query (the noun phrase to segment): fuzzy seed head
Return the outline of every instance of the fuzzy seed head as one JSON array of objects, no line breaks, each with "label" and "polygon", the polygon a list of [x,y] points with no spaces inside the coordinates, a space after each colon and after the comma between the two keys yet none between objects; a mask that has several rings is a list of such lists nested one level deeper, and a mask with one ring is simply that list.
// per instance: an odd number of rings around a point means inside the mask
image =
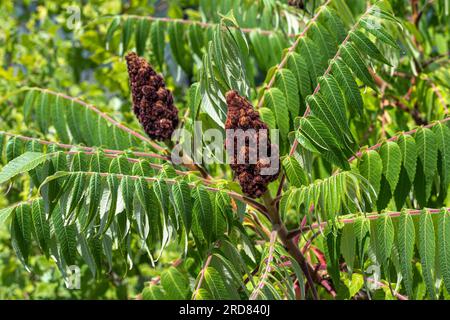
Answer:
[{"label": "fuzzy seed head", "polygon": [[[231,167],[244,193],[248,196],[254,198],[260,197],[267,191],[267,187],[269,183],[277,179],[279,171],[272,175],[262,175],[260,171],[264,168],[269,168],[271,164],[268,158],[259,157],[259,150],[260,138],[264,139],[261,144],[266,143],[268,156],[275,152],[278,154],[278,146],[271,144],[269,137],[261,137],[259,130],[264,129],[268,131],[267,125],[260,119],[259,114],[253,107],[249,101],[241,96],[235,91],[229,91],[226,95],[226,99],[228,107],[227,118],[225,125],[225,129],[235,130],[240,129],[244,131],[253,129],[257,137],[252,137],[251,140],[256,139],[256,147],[247,140],[245,144],[238,149],[238,144],[236,135],[234,143],[227,140],[225,146],[230,145],[234,145],[234,150],[227,150],[231,158]],[[238,163],[238,155],[244,155],[245,163]],[[251,163],[250,159],[250,155],[257,155],[256,163]]]},{"label": "fuzzy seed head", "polygon": [[165,83],[163,77],[157,74],[151,66],[145,59],[140,57],[135,53],[131,51],[126,57],[132,95],[133,107],[133,111],[148,136],[155,140],[169,140],[179,121],[178,116],[178,109],[174,106],[172,93],[165,87]]}]

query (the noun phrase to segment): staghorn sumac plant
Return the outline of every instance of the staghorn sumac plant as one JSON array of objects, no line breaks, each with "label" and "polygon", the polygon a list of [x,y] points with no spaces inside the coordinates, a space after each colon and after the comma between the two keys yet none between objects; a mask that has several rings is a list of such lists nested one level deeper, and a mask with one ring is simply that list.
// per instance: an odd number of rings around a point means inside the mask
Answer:
[{"label": "staghorn sumac plant", "polygon": [[[184,12],[193,20],[147,15],[156,8],[130,8],[126,15],[109,12],[94,18],[75,35],[77,45],[88,54],[80,54],[81,64],[61,64],[75,74],[56,72],[52,82],[31,67],[19,81],[1,88],[0,181],[5,200],[0,201],[0,225],[8,227],[11,246],[24,267],[31,272],[37,269],[35,257],[43,254],[65,279],[71,266],[82,266],[91,273],[84,276],[117,284],[123,275],[137,278],[139,292],[129,296],[148,299],[447,299],[450,288],[450,176],[449,75],[448,47],[450,18],[439,0],[422,6],[416,1],[273,1],[204,1]],[[0,52],[11,66],[27,60],[7,48]],[[81,84],[77,68],[87,66],[95,78]],[[33,86],[42,77],[51,89]],[[67,83],[73,83],[74,90],[66,89]],[[95,33],[100,44],[92,43]]]}]

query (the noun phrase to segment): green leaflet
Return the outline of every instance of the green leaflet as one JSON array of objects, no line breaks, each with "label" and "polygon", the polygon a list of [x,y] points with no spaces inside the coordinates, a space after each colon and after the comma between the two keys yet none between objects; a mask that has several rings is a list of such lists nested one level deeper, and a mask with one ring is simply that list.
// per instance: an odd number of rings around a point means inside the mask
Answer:
[{"label": "green leaflet", "polygon": [[28,121],[30,117],[31,108],[32,108],[35,102],[35,100],[38,95],[38,91],[34,90],[29,90],[26,95],[24,101],[23,108],[24,120]]},{"label": "green leaflet", "polygon": [[8,207],[6,208],[0,209],[0,226],[4,224],[8,221],[10,217],[13,213],[15,209],[15,208],[13,205],[12,207]]},{"label": "green leaflet", "polygon": [[325,235],[326,237],[326,244],[324,247],[324,252],[326,257],[327,265],[327,270],[330,275],[334,285],[337,287],[339,285],[340,281],[339,259],[340,255],[340,235],[338,235],[338,231],[332,228],[328,228]]},{"label": "green leaflet", "polygon": [[267,53],[270,51],[270,43],[269,38],[265,36],[260,34],[260,32],[256,31],[252,31],[249,36],[250,42],[253,48],[255,57],[259,67],[263,70],[267,72],[267,70],[271,67],[273,60],[271,55]]},{"label": "green leaflet", "polygon": [[214,218],[213,217],[214,214],[210,198],[208,193],[203,186],[199,186],[192,190],[192,196],[194,200],[193,209],[193,214],[198,217],[201,229],[206,241],[210,242],[212,237],[212,231]]},{"label": "green leaflet", "polygon": [[227,230],[227,221],[230,221],[231,226],[232,215],[231,200],[227,194],[223,192],[217,192],[214,196],[213,211],[212,218],[211,241],[214,241],[222,237]]},{"label": "green leaflet", "polygon": [[308,178],[306,173],[301,166],[297,160],[294,156],[287,156],[282,162],[283,167],[286,173],[286,175],[291,185],[295,187],[299,187],[303,185],[307,185],[308,183]]},{"label": "green leaflet", "polygon": [[136,51],[139,56],[143,56],[145,51],[146,46],[146,42],[147,42],[150,30],[150,21],[146,19],[140,19],[137,23],[135,35]]},{"label": "green leaflet", "polygon": [[79,244],[82,257],[88,266],[91,272],[93,277],[95,277],[97,272],[96,258],[94,257],[94,253],[89,246],[87,241],[85,237],[80,233],[78,233],[77,236],[77,243]]},{"label": "green leaflet", "polygon": [[321,94],[314,95],[308,96],[307,100],[308,104],[311,108],[312,113],[326,125],[335,138],[335,139],[339,144],[340,148],[344,146],[344,139],[345,133],[343,129],[342,131],[342,126],[345,126],[346,121],[342,122],[342,115],[339,109],[335,109],[336,105],[328,104],[324,99]]},{"label": "green leaflet", "polygon": [[381,177],[382,177],[383,164],[379,154],[374,150],[370,150],[363,153],[362,157],[358,160],[358,167],[360,174],[368,180],[373,187],[377,195],[379,194],[380,188]]},{"label": "green leaflet", "polygon": [[289,113],[287,107],[286,109],[287,104],[286,100],[282,92],[277,88],[271,88],[265,92],[264,97],[264,106],[270,109],[274,113],[277,122],[277,126],[280,131],[280,136],[282,139],[286,139],[289,132],[290,125],[289,122]]},{"label": "green leaflet", "polygon": [[359,115],[363,115],[363,103],[360,91],[349,69],[343,61],[339,59],[332,62],[331,67],[332,73],[336,79],[340,86],[344,94],[345,99],[346,103],[348,109],[356,111]]},{"label": "green leaflet", "polygon": [[377,235],[376,237],[377,259],[381,264],[385,270],[385,274],[388,274],[388,259],[390,259],[391,254],[394,242],[394,229],[392,221],[389,215],[384,214],[376,220],[376,229]]},{"label": "green leaflet", "polygon": [[350,131],[346,114],[344,98],[337,82],[333,75],[327,75],[327,76],[319,78],[320,88],[321,88],[320,93],[324,100],[331,110],[335,115],[339,123],[340,128],[345,138],[344,142],[348,143],[350,145],[354,143],[354,139]]},{"label": "green leaflet", "polygon": [[[92,172],[103,173],[108,172],[108,169],[110,165],[109,159],[105,156],[103,152],[99,151],[92,155],[89,167]],[[59,171],[61,170],[56,170]]]},{"label": "green leaflet", "polygon": [[317,81],[318,77],[322,75],[322,70],[324,69],[323,60],[322,54],[317,46],[310,38],[306,37],[302,37],[300,41],[299,47],[299,51],[302,56],[305,60],[308,69],[311,82],[314,89],[317,85]]},{"label": "green leaflet", "polygon": [[171,267],[164,271],[161,276],[161,283],[164,290],[168,299],[175,300],[184,300],[188,298],[190,294],[189,282],[185,275],[179,271],[175,267]]},{"label": "green leaflet", "polygon": [[150,35],[151,33],[150,40],[151,38],[152,51],[159,65],[161,70],[163,69],[164,59],[165,37],[165,26],[159,19],[151,24]]},{"label": "green leaflet", "polygon": [[32,231],[31,214],[31,210],[29,204],[23,203],[18,205],[14,211],[14,214],[11,226],[11,232],[12,244],[15,251],[19,258],[25,266],[28,264],[28,257],[30,253],[31,247],[31,235]]},{"label": "green leaflet", "polygon": [[205,39],[205,35],[203,30],[202,27],[196,24],[190,24],[188,28],[188,34],[189,42],[190,46],[195,54],[200,58],[202,57],[204,53],[202,49],[204,48],[206,43]]},{"label": "green leaflet", "polygon": [[38,124],[41,131],[45,134],[47,133],[49,127],[49,123],[52,123],[50,116],[51,115],[50,110],[51,110],[50,105],[51,102],[53,102],[53,97],[48,94],[49,93],[44,92],[39,95],[41,96],[40,97],[39,102],[36,111],[36,118]]},{"label": "green leaflet", "polygon": [[133,166],[132,173],[133,176],[152,177],[155,175],[155,171],[151,166],[149,161],[145,160],[140,160],[139,162],[135,162]]},{"label": "green leaflet", "polygon": [[364,29],[370,33],[372,33],[376,38],[385,43],[395,48],[399,49],[399,47],[395,40],[392,37],[378,22],[374,22],[380,27],[374,27],[372,20],[367,18],[364,18],[360,20],[360,24]]},{"label": "green leaflet", "polygon": [[31,120],[36,121],[41,132],[46,133],[49,128],[54,127],[61,142],[66,143],[79,143],[99,147],[113,148],[117,150],[123,150],[140,144],[139,140],[128,132],[124,131],[115,125],[111,125],[110,120],[105,119],[106,116],[94,107],[94,106],[75,101],[71,98],[57,93],[43,91],[43,89],[34,89],[36,98],[28,102],[27,111]]},{"label": "green leaflet", "polygon": [[176,182],[172,187],[173,202],[173,206],[178,216],[182,218],[183,223],[185,227],[186,233],[189,233],[191,227],[192,221],[192,206],[190,190],[188,185],[185,181],[181,180]]},{"label": "green leaflet", "polygon": [[213,267],[209,267],[204,270],[204,277],[206,285],[213,298],[217,300],[225,300],[233,298],[233,292],[229,289],[224,282],[220,273]]},{"label": "green leaflet", "polygon": [[413,279],[412,262],[414,253],[415,235],[415,230],[413,220],[410,214],[409,214],[404,210],[402,212],[397,225],[397,233],[396,242],[399,254],[400,263],[401,271],[406,290],[409,297],[413,297]]},{"label": "green leaflet", "polygon": [[322,11],[318,21],[322,21],[324,25],[326,25],[329,30],[330,33],[334,34],[337,39],[338,43],[340,43],[345,39],[346,35],[346,31],[343,23],[341,19],[335,10],[328,6],[326,6]]},{"label": "green leaflet", "polygon": [[442,164],[441,165],[442,169],[440,173],[442,181],[441,186],[442,190],[446,190],[449,186],[450,182],[450,128],[446,125],[442,123],[438,123],[432,129],[435,134],[437,142],[437,145]]},{"label": "green leaflet", "polygon": [[103,190],[103,183],[101,175],[98,173],[94,173],[90,178],[88,187],[89,193],[88,197],[89,201],[88,214],[84,227],[84,230],[86,230],[94,219],[96,214],[98,213],[98,209],[100,205],[101,198]]},{"label": "green leaflet", "polygon": [[341,239],[340,246],[340,250],[345,261],[347,265],[348,271],[351,276],[353,269],[355,256],[356,244],[356,237],[354,228],[354,224],[346,224],[343,229]]},{"label": "green leaflet", "polygon": [[43,201],[41,199],[39,200],[33,201],[31,209],[31,217],[33,228],[33,234],[42,251],[48,256],[49,254],[50,230],[49,223],[46,218],[46,214],[45,214]]},{"label": "green leaflet", "polygon": [[191,118],[194,122],[197,117],[199,110],[201,102],[201,92],[200,85],[197,81],[196,83],[192,84],[188,91],[189,103],[190,112]]},{"label": "green leaflet", "polygon": [[316,22],[313,22],[308,32],[308,36],[310,36],[313,41],[317,44],[323,54],[324,63],[326,63],[328,59],[331,59],[335,55],[337,44],[334,37],[329,33],[328,29],[321,24]]},{"label": "green leaflet", "polygon": [[297,136],[296,137],[301,145],[304,145],[302,139],[300,138],[305,137],[311,142],[312,142],[317,151],[322,152],[326,159],[332,163],[346,168],[348,167],[348,163],[339,148],[338,143],[335,138],[330,132],[327,126],[319,119],[313,116],[308,116],[310,117],[300,119],[299,128],[297,133],[300,132],[302,136]]},{"label": "green leaflet", "polygon": [[77,229],[75,224],[64,225],[64,222],[61,207],[57,206],[52,216],[53,225],[58,242],[60,255],[62,256],[66,265],[70,265],[74,264],[78,255],[77,250]]},{"label": "green leaflet", "polygon": [[107,216],[106,221],[102,226],[99,231],[101,235],[105,235],[104,234],[109,228],[113,222],[114,218],[116,214],[118,195],[119,184],[120,184],[119,180],[116,175],[108,175],[107,179],[107,183],[109,191],[109,199],[111,203],[109,209],[109,211]]},{"label": "green leaflet", "polygon": [[361,54],[366,54],[375,59],[385,64],[390,65],[389,63],[376,46],[372,42],[369,38],[364,35],[361,31],[356,30],[350,33],[350,38],[356,45],[356,47],[360,50]]},{"label": "green leaflet", "polygon": [[0,184],[1,184],[22,173],[27,172],[35,168],[50,158],[54,154],[45,154],[37,152],[26,152],[10,161],[2,170],[0,173]]},{"label": "green leaflet", "polygon": [[125,207],[126,212],[129,217],[133,216],[133,212],[134,204],[133,202],[135,193],[135,183],[131,176],[125,176],[121,178],[120,187],[120,192],[122,196]]},{"label": "green leaflet", "polygon": [[286,99],[287,107],[291,116],[292,120],[299,115],[300,103],[300,98],[298,94],[298,87],[297,80],[293,73],[287,69],[281,69],[276,73],[274,87],[280,89]]},{"label": "green leaflet", "polygon": [[435,234],[432,216],[430,213],[425,210],[423,210],[420,216],[419,227],[419,242],[418,246],[419,252],[421,258],[422,270],[423,277],[425,282],[428,294],[431,299],[436,299],[435,282],[434,275],[435,277]]},{"label": "green leaflet", "polygon": [[382,145],[379,153],[382,160],[383,166],[383,174],[388,182],[393,193],[398,182],[401,166],[402,157],[400,149],[398,145],[395,142],[389,141]]},{"label": "green leaflet", "polygon": [[170,41],[169,42],[173,55],[176,61],[187,74],[191,74],[191,66],[192,64],[191,59],[191,55],[187,51],[185,45],[184,35],[185,33],[183,24],[178,22],[173,22],[168,24],[168,32]]},{"label": "green leaflet", "polygon": [[66,101],[59,95],[55,97],[55,104],[52,110],[52,114],[53,124],[57,132],[58,136],[63,143],[70,143],[70,138],[67,126],[67,122],[65,109],[66,107],[65,105]]},{"label": "green leaflet", "polygon": [[439,266],[442,276],[445,287],[449,292],[450,288],[450,212],[443,208],[439,214],[438,225],[438,256]]},{"label": "green leaflet", "polygon": [[378,90],[372,76],[371,75],[368,70],[366,64],[362,58],[359,53],[351,42],[349,42],[341,47],[341,56],[343,60],[347,65],[365,85],[369,86],[376,91]]},{"label": "green leaflet", "polygon": [[111,162],[109,168],[109,173],[122,174],[126,175],[132,173],[132,167],[130,163],[125,156],[121,156],[114,158]]},{"label": "green leaflet", "polygon": [[408,175],[410,182],[413,182],[415,177],[416,172],[417,158],[417,147],[414,138],[410,135],[402,134],[399,138],[397,142],[401,152],[402,156],[402,163]]},{"label": "green leaflet", "polygon": [[164,293],[160,287],[156,285],[151,285],[149,286],[144,288],[142,295],[143,300],[165,300],[166,298]]},{"label": "green leaflet", "polygon": [[271,129],[275,129],[277,128],[275,116],[271,109],[270,109],[266,107],[261,107],[263,108],[258,109],[258,111],[263,122],[267,124],[270,130]]},{"label": "green leaflet", "polygon": [[135,20],[131,18],[127,18],[123,24],[122,29],[122,33],[121,46],[120,55],[122,55],[126,53],[128,49],[129,43],[134,30],[135,22]]},{"label": "green leaflet", "polygon": [[308,68],[304,58],[296,52],[289,53],[287,60],[287,68],[292,71],[292,73],[296,76],[298,88],[298,91],[300,95],[300,103],[302,107],[301,112],[304,112],[304,101],[306,97],[310,94],[311,90],[311,83],[310,78],[308,74]]},{"label": "green leaflet", "polygon": [[71,171],[87,171],[89,170],[90,156],[82,152],[78,152],[73,155],[72,154],[70,166]]},{"label": "green leaflet", "polygon": [[105,40],[106,50],[108,50],[110,49],[111,41],[115,32],[119,27],[121,22],[121,18],[118,16],[116,16],[111,22],[107,30]]},{"label": "green leaflet", "polygon": [[18,157],[23,153],[24,147],[24,142],[16,137],[13,137],[7,141],[6,146],[6,161],[9,162]]},{"label": "green leaflet", "polygon": [[[155,193],[153,189],[149,185],[145,178],[139,178],[135,183],[136,195],[141,209],[138,216],[136,214],[136,221],[140,235],[141,235],[141,239],[145,241],[150,234],[153,240],[161,239],[160,238],[162,227],[161,222],[162,224],[159,207],[158,201]],[[137,210],[134,212],[137,213]]]},{"label": "green leaflet", "polygon": [[431,189],[434,177],[437,170],[437,162],[438,148],[436,134],[431,130],[427,128],[419,128],[415,134],[415,138],[417,145],[418,154],[422,164],[425,182],[425,202],[429,199],[431,193]]}]

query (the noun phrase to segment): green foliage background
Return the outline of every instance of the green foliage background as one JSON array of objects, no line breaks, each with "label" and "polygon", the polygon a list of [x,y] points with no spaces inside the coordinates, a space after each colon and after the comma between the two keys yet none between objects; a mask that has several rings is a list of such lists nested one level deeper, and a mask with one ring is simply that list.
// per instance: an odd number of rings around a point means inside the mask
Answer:
[{"label": "green foliage background", "polygon": [[[88,26],[89,23],[107,15],[131,14],[142,15],[155,15],[155,13],[173,18],[182,18],[184,11],[195,5],[195,1],[174,1],[168,4],[163,3],[155,6],[156,1],[131,1],[132,5],[118,1],[92,1],[80,3],[76,1],[3,1],[0,5],[0,58],[2,67],[0,69],[0,96],[4,97],[13,90],[26,86],[35,86],[54,89],[75,96],[79,96],[95,105],[102,106],[102,111],[107,111],[117,119],[136,125],[130,112],[129,88],[126,66],[120,56],[109,53],[105,48],[104,40],[107,24]],[[32,257],[30,264],[33,270],[31,274],[25,270],[12,251],[10,234],[7,225],[2,225],[0,233],[0,299],[56,299],[73,298],[96,299],[131,299],[143,290],[144,283],[159,273],[152,269],[145,258],[136,259],[137,267],[129,271],[119,269],[117,273],[94,280],[86,265],[82,269],[82,290],[68,290],[55,263],[40,255]],[[0,113],[0,128],[5,131],[12,127],[16,132],[30,132],[24,122],[22,109],[15,104],[2,102]],[[14,188],[0,195],[0,206],[4,207],[21,199],[27,199],[27,193]],[[68,26],[75,13],[71,8],[80,9],[82,30],[75,31]],[[173,254],[169,250],[161,261],[171,262]],[[181,88],[175,91],[179,102]],[[174,89],[173,82],[169,76],[169,85]]]}]

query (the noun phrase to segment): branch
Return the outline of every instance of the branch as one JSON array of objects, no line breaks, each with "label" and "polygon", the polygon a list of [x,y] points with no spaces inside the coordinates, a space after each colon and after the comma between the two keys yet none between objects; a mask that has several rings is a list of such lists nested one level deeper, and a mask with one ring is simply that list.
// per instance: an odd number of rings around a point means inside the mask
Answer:
[{"label": "branch", "polygon": [[120,150],[106,149],[97,148],[78,145],[70,144],[66,144],[35,138],[7,132],[3,131],[0,131],[0,134],[7,136],[16,138],[23,141],[33,141],[38,143],[42,145],[53,145],[63,149],[79,149],[83,150],[87,152],[91,152],[102,151],[109,154],[116,155],[131,154],[137,157],[155,158],[162,160],[169,161],[171,160],[167,157],[159,154],[153,153],[140,152],[130,151],[128,152]]},{"label": "branch", "polygon": [[[59,96],[63,98],[77,103],[93,111],[108,122],[131,135],[142,141],[147,143],[155,150],[167,155],[169,155],[169,150],[159,145],[150,139],[120,123],[115,120],[107,114],[101,111],[93,105],[85,102],[77,98],[69,96],[65,94],[61,93],[48,89],[44,89],[37,87],[27,87],[22,89],[15,92],[16,93],[27,90],[34,90],[50,94],[55,96]],[[190,161],[187,161],[182,164],[187,168],[194,171],[199,171],[202,176],[206,179],[211,179],[211,176],[200,166],[196,164],[186,163]],[[166,156],[167,161],[172,162],[170,158]],[[145,156],[145,153],[141,153],[141,156]]]},{"label": "branch", "polygon": [[[136,163],[140,161],[139,159],[131,158],[127,156],[130,153],[134,156],[138,157],[153,158],[164,160],[170,162],[170,159],[164,156],[157,154],[141,152],[131,152],[128,153],[124,151],[108,149],[102,149],[90,147],[87,147],[79,145],[65,144],[34,138],[6,132],[0,131],[0,135],[4,134],[3,135],[16,138],[23,141],[33,141],[38,143],[42,145],[53,145],[59,147],[63,149],[67,149],[70,151],[64,151],[65,154],[69,155],[73,155],[81,152],[82,153],[88,155],[95,155],[97,152],[102,151],[104,152],[104,156],[112,159],[116,158],[121,155],[125,155],[127,161],[132,163]],[[159,164],[148,162],[149,166],[157,170],[163,170],[163,166]],[[177,174],[186,176],[192,173],[192,171],[182,171],[174,169]],[[202,182],[206,184],[211,184],[214,182],[210,180],[198,177]],[[79,149],[75,150],[72,149]]]},{"label": "branch", "polygon": [[[213,254],[211,251],[208,255],[204,265],[203,266],[200,273],[200,277],[195,290],[192,297],[193,300],[196,300],[197,297],[202,285],[204,279],[204,275],[206,271],[206,270],[211,262],[213,255]],[[217,242],[214,245],[214,247],[219,247],[221,243]]]},{"label": "branch", "polygon": [[269,215],[269,218],[272,224],[274,230],[276,230],[279,237],[286,249],[299,264],[302,270],[306,277],[308,284],[312,291],[313,299],[318,300],[319,298],[314,283],[312,276],[312,271],[310,266],[301,252],[298,246],[288,235],[288,231],[282,221],[278,211],[274,204],[273,200],[268,192],[263,195],[263,199]]},{"label": "branch", "polygon": [[[244,196],[233,191],[225,190],[212,187],[206,185],[205,189],[212,192],[223,192],[229,195],[230,197],[245,203],[252,207],[256,209],[268,217],[268,212],[265,206],[251,198]],[[126,176],[132,180],[136,180],[143,179],[148,182],[155,182],[161,180],[172,186],[174,184],[178,181],[174,179],[164,179],[152,177],[139,176],[109,173],[87,172],[81,171],[83,172],[66,172],[69,174],[73,174],[80,173],[89,176],[98,174],[103,177],[107,177],[111,175],[115,176],[119,179],[124,179]],[[197,186],[193,183],[188,183],[189,188],[193,188]]]},{"label": "branch", "polygon": [[269,250],[267,258],[266,267],[255,290],[251,295],[249,299],[250,300],[256,300],[261,290],[264,288],[266,279],[267,279],[269,274],[271,270],[271,266],[270,266],[273,260],[274,254],[275,243],[277,234],[277,230],[273,230],[270,235]]},{"label": "branch", "polygon": [[[367,150],[362,151],[358,151],[355,155],[348,159],[348,162],[351,162],[358,158],[362,156],[363,153],[371,150],[375,150],[381,147],[383,143],[384,142],[380,142],[373,146],[366,149]],[[450,116],[446,118],[432,123],[422,127],[425,128],[430,128],[440,123],[444,123],[448,121],[450,121]],[[415,129],[405,132],[402,133],[405,135],[410,135],[415,133],[418,129],[419,128],[415,128]],[[398,140],[399,136],[397,135],[385,140],[386,142]]]},{"label": "branch", "polygon": [[59,96],[67,100],[70,100],[84,106],[98,114],[101,117],[113,125],[144,142],[148,143],[152,148],[163,153],[167,153],[167,150],[162,147],[154,142],[150,139],[135,131],[120,123],[105,113],[96,108],[94,105],[87,103],[78,98],[72,97],[62,93],[56,92],[52,90],[48,89],[44,89],[36,87],[31,87],[30,90],[36,90],[41,92],[50,94],[55,96]]},{"label": "branch", "polygon": [[[309,226],[307,226],[290,231],[290,237],[295,236],[295,234],[300,234],[304,232],[316,229],[321,229],[325,228],[328,224],[328,222],[323,222],[321,223],[315,223]],[[337,223],[350,224],[355,223],[357,219],[362,216],[347,218],[341,219],[337,218]],[[382,215],[378,212],[374,212],[366,215],[364,217],[370,220],[376,220]],[[410,209],[405,211],[412,216],[416,216],[421,214],[422,210],[414,209]],[[395,218],[400,216],[402,212],[386,212],[386,214],[392,218]],[[439,214],[443,209],[425,209],[431,214]],[[450,212],[450,208],[444,208],[444,210]]]}]

